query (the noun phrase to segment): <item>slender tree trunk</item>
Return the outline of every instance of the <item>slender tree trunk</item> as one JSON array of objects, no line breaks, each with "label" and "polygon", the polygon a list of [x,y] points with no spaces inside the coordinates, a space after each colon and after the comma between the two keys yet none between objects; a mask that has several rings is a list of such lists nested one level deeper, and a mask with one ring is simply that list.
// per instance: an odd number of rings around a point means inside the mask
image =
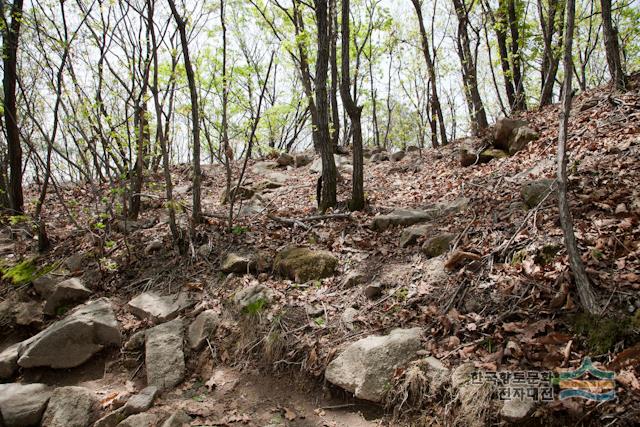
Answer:
[{"label": "slender tree trunk", "polygon": [[5,13],[5,0],[0,0],[0,10],[2,22],[0,23],[3,41],[3,85],[4,95],[3,100],[4,114],[10,172],[9,181],[9,196],[10,206],[14,214],[24,214],[24,203],[22,183],[22,151],[19,132],[16,99],[17,65],[17,56],[19,41],[20,28],[22,20],[23,0],[14,0],[9,11],[10,24]]},{"label": "slender tree trunk", "polygon": [[559,208],[560,220],[563,231],[570,264],[581,303],[585,310],[594,314],[599,311],[594,292],[579,253],[573,227],[573,222],[567,196],[567,155],[566,151],[568,127],[568,123],[571,107],[572,89],[572,48],[575,20],[575,0],[568,0],[567,5],[566,32],[564,44],[564,58],[563,109],[559,128],[558,147],[558,166]]},{"label": "slender tree trunk", "polygon": [[336,152],[338,144],[340,131],[340,123],[337,96],[339,79],[338,76],[337,51],[338,25],[336,5],[337,0],[330,0],[329,3],[331,23],[331,51],[330,55],[331,67],[331,111],[332,115],[331,132],[331,141],[334,152]]},{"label": "slender tree trunk", "polygon": [[327,87],[327,80],[330,51],[329,28],[329,20],[326,1],[316,1],[317,47],[316,73],[315,80],[316,85],[315,92],[315,99],[317,111],[317,129],[318,141],[322,162],[322,184],[321,199],[319,205],[321,212],[337,205],[336,185],[336,170],[333,152],[330,141]]},{"label": "slender tree trunk", "polygon": [[611,0],[601,0],[602,15],[602,19],[605,49],[608,66],[612,82],[617,90],[625,90],[626,86],[626,76],[623,70],[618,39],[618,30],[613,26],[611,13],[612,11],[612,4]]},{"label": "slender tree trunk", "polygon": [[222,32],[222,80],[223,84],[222,101],[222,120],[221,124],[222,132],[222,140],[224,148],[224,162],[226,174],[226,190],[231,203],[228,218],[228,230],[231,231],[233,226],[233,204],[237,191],[231,188],[232,182],[232,173],[233,151],[229,144],[228,127],[228,87],[227,64],[227,46],[225,14],[225,5],[224,0],[220,0],[220,16]]},{"label": "slender tree trunk", "polygon": [[[429,44],[423,19],[420,0],[412,0],[416,13],[418,19],[423,53],[425,58],[431,83],[431,102],[440,127],[440,144],[445,145],[448,143],[443,115],[437,91],[435,65],[431,57]],[[434,147],[438,146],[437,142]]]},{"label": "slender tree trunk", "polygon": [[183,53],[184,63],[190,92],[191,106],[193,145],[193,175],[192,182],[193,186],[192,190],[193,196],[192,219],[195,225],[200,222],[202,218],[201,201],[201,179],[200,156],[200,128],[199,113],[198,96],[195,79],[195,76],[189,54],[187,34],[186,33],[186,23],[176,10],[175,0],[169,0],[170,7],[179,32]]},{"label": "slender tree trunk", "polygon": [[511,39],[511,69],[515,90],[515,96],[514,111],[526,111],[527,107],[526,102],[526,96],[522,71],[522,61],[520,49],[521,38],[519,26],[519,15],[516,9],[516,2],[520,0],[507,0],[507,9],[508,23]]},{"label": "slender tree trunk", "polygon": [[[544,45],[543,58],[541,70],[541,85],[540,106],[545,106],[553,103],[553,91],[560,59],[560,52],[562,44],[564,13],[564,3],[559,0],[548,0],[548,9],[546,18],[544,15],[542,0],[538,0],[538,11],[540,18],[540,22],[543,35]],[[558,33],[557,41],[558,47],[554,46],[553,41],[555,33]],[[556,16],[560,16],[560,21],[556,22]]]},{"label": "slender tree trunk", "polygon": [[357,105],[350,92],[350,33],[349,0],[342,0],[342,20],[341,24],[342,62],[341,97],[352,124],[353,134],[353,164],[352,187],[352,198],[350,204],[350,210],[359,210],[363,209],[365,204],[363,184],[363,147],[361,121],[362,106]]}]

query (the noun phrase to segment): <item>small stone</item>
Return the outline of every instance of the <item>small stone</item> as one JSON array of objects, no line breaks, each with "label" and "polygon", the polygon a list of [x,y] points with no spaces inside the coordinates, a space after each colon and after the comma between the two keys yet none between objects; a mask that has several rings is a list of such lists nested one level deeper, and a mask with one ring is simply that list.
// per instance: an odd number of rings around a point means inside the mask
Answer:
[{"label": "small stone", "polygon": [[2,417],[3,425],[10,427],[18,427],[40,425],[41,419],[51,395],[52,391],[46,384],[23,384],[11,383],[9,384],[0,384],[0,413]]},{"label": "small stone", "polygon": [[358,311],[354,308],[352,307],[348,307],[343,313],[341,317],[341,320],[347,329],[352,330],[354,329],[354,323],[358,315]]},{"label": "small stone", "polygon": [[219,315],[213,310],[205,310],[197,316],[195,320],[190,325],[188,329],[188,333],[187,335],[191,350],[198,350],[204,345],[206,341],[214,332],[219,322]]},{"label": "small stone", "polygon": [[390,156],[390,159],[395,162],[402,160],[405,156],[406,154],[404,150],[401,150],[394,153]]},{"label": "small stone", "polygon": [[432,226],[428,225],[418,225],[404,228],[400,237],[400,247],[404,248],[416,243],[418,239],[427,235],[432,231]]},{"label": "small stone", "polygon": [[371,300],[376,299],[382,295],[382,286],[379,284],[372,284],[368,286],[364,289],[364,293],[367,298]]},{"label": "small stone", "polygon": [[128,415],[135,414],[146,411],[152,406],[156,396],[158,392],[158,387],[154,386],[148,386],[138,393],[130,397],[127,402],[124,406],[124,412]]},{"label": "small stone", "polygon": [[276,161],[279,166],[284,167],[293,165],[295,162],[295,160],[293,156],[287,153],[281,153],[279,157],[278,157]]},{"label": "small stone", "polygon": [[124,349],[128,351],[137,351],[143,349],[145,340],[146,330],[141,330],[134,333],[124,345]]},{"label": "small stone", "polygon": [[117,427],[156,427],[158,420],[158,415],[151,413],[143,413],[130,416],[123,421],[118,424]]},{"label": "small stone", "polygon": [[204,244],[198,247],[197,253],[200,258],[207,258],[211,253],[211,248],[209,244]]},{"label": "small stone", "polygon": [[305,154],[299,154],[295,156],[295,166],[296,168],[303,167],[311,163],[313,159],[309,156]]},{"label": "small stone", "polygon": [[163,423],[161,427],[182,427],[190,425],[191,421],[191,417],[181,410],[174,413]]},{"label": "small stone", "polygon": [[247,309],[250,306],[257,304],[267,305],[273,300],[273,291],[269,288],[263,285],[257,284],[239,290],[234,296],[234,301],[240,311]]},{"label": "small stone", "polygon": [[360,271],[351,271],[348,273],[343,281],[342,286],[345,288],[351,288],[360,285],[365,279],[365,274]]},{"label": "small stone", "polygon": [[[528,208],[535,208],[544,198],[548,192],[557,192],[554,181],[550,179],[541,179],[543,180],[529,181],[523,183],[520,189],[521,197]],[[553,197],[552,194],[549,198]]]},{"label": "small stone", "polygon": [[529,414],[533,409],[535,405],[533,401],[527,400],[518,400],[514,399],[505,401],[500,412],[501,416],[506,420],[510,422],[516,422],[523,421]]},{"label": "small stone", "polygon": [[84,262],[84,255],[79,253],[77,253],[73,255],[66,259],[65,264],[68,270],[72,272],[76,272],[82,269]]},{"label": "small stone", "polygon": [[151,242],[145,247],[145,254],[149,255],[150,254],[154,253],[161,250],[163,247],[163,242],[160,240],[155,240]]},{"label": "small stone", "polygon": [[185,365],[183,349],[183,345],[184,327],[182,318],[178,318],[169,322],[164,323],[147,330],[145,349],[145,359],[147,378],[147,384],[158,387],[162,391],[173,387],[179,384],[184,379],[185,371]]},{"label": "small stone", "polygon": [[52,394],[43,417],[42,424],[43,427],[86,427],[90,425],[91,420],[93,413],[96,409],[98,401],[94,393],[85,388],[71,386],[56,389]]},{"label": "small stone", "polygon": [[42,298],[46,299],[53,293],[55,289],[56,281],[53,277],[47,274],[37,278],[33,282],[33,286],[36,291]]},{"label": "small stone", "polygon": [[181,292],[172,295],[162,296],[154,292],[145,292],[132,299],[127,305],[130,312],[142,319],[149,319],[156,323],[160,323],[175,318],[184,309],[192,305],[192,301],[186,292]]},{"label": "small stone", "polygon": [[250,272],[261,272],[267,270],[268,265],[267,257],[261,252],[255,253],[246,253],[230,252],[225,257],[221,263],[220,269],[225,273],[233,273],[246,274]]},{"label": "small stone", "polygon": [[449,250],[449,246],[456,237],[456,235],[451,233],[443,233],[429,239],[424,243],[422,247],[422,251],[427,257],[431,258],[439,256],[445,253]]},{"label": "small stone", "polygon": [[92,291],[86,288],[81,280],[77,278],[72,278],[63,281],[57,284],[52,292],[46,300],[43,310],[45,314],[52,315],[56,314],[58,308],[86,300],[92,293]]}]

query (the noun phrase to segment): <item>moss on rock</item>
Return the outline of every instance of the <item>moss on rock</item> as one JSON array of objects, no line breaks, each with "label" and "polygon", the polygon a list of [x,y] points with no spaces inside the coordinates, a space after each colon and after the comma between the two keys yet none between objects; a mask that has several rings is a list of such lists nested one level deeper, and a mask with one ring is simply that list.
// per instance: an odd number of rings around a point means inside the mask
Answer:
[{"label": "moss on rock", "polygon": [[337,258],[327,251],[317,250],[313,250],[303,247],[289,247],[282,250],[277,256],[275,261],[274,268],[277,272],[299,283],[325,278],[333,275],[338,264]]}]

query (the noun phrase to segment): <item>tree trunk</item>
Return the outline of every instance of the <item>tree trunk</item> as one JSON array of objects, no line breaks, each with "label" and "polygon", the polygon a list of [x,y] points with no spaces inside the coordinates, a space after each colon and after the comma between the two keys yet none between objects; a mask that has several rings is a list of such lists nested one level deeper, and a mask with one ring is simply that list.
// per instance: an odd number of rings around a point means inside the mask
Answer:
[{"label": "tree trunk", "polygon": [[322,161],[322,184],[321,199],[319,205],[321,212],[337,205],[336,187],[336,170],[329,132],[329,121],[327,87],[328,68],[330,52],[329,27],[329,20],[326,1],[316,1],[317,47],[316,74],[315,79],[316,86],[315,91],[315,98],[317,113],[317,131],[318,143]]},{"label": "tree trunk", "polygon": [[330,9],[331,29],[331,51],[330,55],[331,67],[331,111],[332,115],[331,132],[331,137],[332,149],[336,152],[338,144],[340,131],[340,123],[337,97],[338,87],[338,75],[337,52],[338,23],[336,5],[337,0],[330,0],[329,5]]},{"label": "tree trunk", "polygon": [[[435,65],[431,57],[429,44],[422,16],[421,3],[419,0],[411,0],[415,9],[419,24],[419,28],[421,37],[422,50],[425,58],[431,83],[431,101],[434,113],[437,117],[440,128],[440,144],[445,145],[448,143],[447,138],[443,115],[437,91]],[[437,143],[433,146],[438,147]]]},{"label": "tree trunk", "polygon": [[566,30],[564,45],[564,58],[563,109],[560,123],[558,141],[558,168],[557,173],[558,177],[559,207],[560,220],[564,235],[569,261],[581,303],[585,310],[594,314],[599,311],[594,292],[579,253],[573,227],[573,222],[567,197],[567,162],[566,151],[568,127],[568,122],[571,108],[572,88],[572,47],[575,18],[575,0],[568,0],[567,7]]},{"label": "tree trunk", "polygon": [[193,176],[192,181],[193,187],[192,192],[193,194],[192,219],[195,224],[200,223],[202,218],[201,205],[201,180],[200,157],[200,127],[199,118],[198,95],[196,86],[195,77],[189,54],[186,30],[186,23],[177,11],[175,4],[175,0],[169,0],[169,4],[174,18],[178,27],[183,53],[184,63],[190,92],[191,106],[193,145]]},{"label": "tree trunk", "polygon": [[361,118],[362,106],[356,105],[355,101],[351,95],[350,88],[350,33],[349,0],[342,0],[342,20],[341,24],[342,64],[341,97],[352,124],[353,134],[353,164],[352,187],[352,198],[350,204],[350,210],[359,210],[363,209],[365,204],[363,184],[363,147],[361,123]]},{"label": "tree trunk", "polygon": [[[20,28],[22,20],[23,0],[14,0],[9,12],[11,19],[10,25],[8,21],[2,25],[3,51],[3,69],[4,73],[3,84],[4,96],[3,100],[4,114],[10,172],[8,189],[10,206],[14,214],[24,214],[24,202],[22,184],[22,152],[19,132],[16,99],[17,65],[17,57]],[[4,21],[6,16],[5,11],[5,0],[0,0],[0,11]]]},{"label": "tree trunk", "polygon": [[515,90],[515,97],[513,109],[516,111],[526,111],[526,96],[522,72],[522,59],[520,55],[520,41],[519,18],[518,12],[516,9],[516,0],[507,0],[507,9],[508,23],[511,39],[511,69]]},{"label": "tree trunk", "polygon": [[[538,9],[543,36],[544,46],[541,71],[541,83],[540,106],[545,106],[553,103],[553,90],[560,59],[560,50],[562,41],[564,13],[564,2],[557,0],[549,0],[547,14],[545,18],[543,7],[542,0],[538,0]],[[558,33],[557,41],[558,47],[554,46],[553,41],[555,33]],[[560,17],[559,22],[556,22],[556,16]]]},{"label": "tree trunk", "polygon": [[625,90],[626,86],[626,77],[622,68],[622,65],[618,40],[618,30],[613,26],[611,14],[612,10],[611,0],[601,0],[602,14],[602,19],[605,49],[608,66],[612,82],[617,90]]}]

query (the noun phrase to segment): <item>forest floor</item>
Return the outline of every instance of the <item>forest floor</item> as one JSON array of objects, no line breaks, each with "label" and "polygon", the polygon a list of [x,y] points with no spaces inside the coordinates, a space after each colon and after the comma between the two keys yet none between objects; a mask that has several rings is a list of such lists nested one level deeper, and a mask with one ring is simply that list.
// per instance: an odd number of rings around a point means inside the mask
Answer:
[{"label": "forest floor", "polygon": [[[188,356],[186,379],[179,387],[160,396],[152,412],[182,408],[200,425],[366,426],[371,425],[471,425],[459,416],[465,404],[450,396],[409,396],[408,401],[397,400],[407,382],[407,371],[397,370],[386,408],[354,399],[322,379],[326,365],[350,343],[370,335],[382,335],[394,328],[421,327],[424,331],[421,354],[433,356],[451,369],[468,362],[485,371],[557,370],[576,367],[589,355],[596,365],[616,372],[616,400],[600,403],[577,399],[556,400],[538,406],[529,423],[533,425],[637,425],[640,419],[640,109],[640,78],[635,77],[628,93],[611,95],[608,88],[599,88],[576,96],[569,128],[569,196],[579,247],[605,314],[596,318],[582,314],[569,269],[554,196],[529,209],[522,207],[521,187],[530,180],[554,179],[559,109],[556,105],[521,115],[541,137],[513,156],[467,167],[460,166],[460,140],[441,148],[410,152],[401,161],[365,162],[366,211],[308,222],[305,218],[317,215],[315,195],[317,177],[308,166],[277,170],[287,178],[283,186],[263,194],[264,209],[238,219],[231,233],[223,220],[229,206],[220,204],[226,176],[221,166],[203,166],[203,209],[208,219],[197,227],[188,255],[180,255],[171,245],[161,175],[148,176],[139,229],[124,234],[111,224],[96,228],[107,205],[119,202],[120,192],[85,185],[61,185],[62,204],[56,193],[49,196],[45,216],[54,248],[37,259],[37,264],[61,266],[52,274],[80,276],[96,295],[110,297],[125,338],[150,325],[127,311],[126,303],[140,292],[152,290],[165,294],[187,289],[197,299],[197,309],[214,309],[222,319],[207,347]],[[292,244],[330,251],[338,260],[338,272],[330,278],[298,284],[270,271],[260,274],[222,274],[219,267],[228,251],[261,251],[271,257]],[[22,372],[22,381],[83,384],[102,395],[104,407],[144,385],[143,371],[124,367],[119,352],[108,353],[62,375],[46,371]],[[433,232],[455,234],[453,250],[441,257],[444,267],[434,272],[433,263],[419,249],[426,236],[403,248],[399,244],[402,229],[394,227],[378,232],[370,226],[375,216],[399,208],[425,208],[464,200],[462,207],[427,223]],[[271,289],[274,299],[256,315],[243,317],[233,312],[231,301],[238,289],[258,283]],[[177,222],[186,230],[191,204],[190,168],[186,165],[173,168],[175,192],[184,207]],[[27,233],[2,254],[9,265],[34,254],[34,242]],[[478,412],[478,424],[501,424],[499,401],[489,401],[487,410]],[[5,299],[37,299],[29,285],[16,289],[6,282],[1,292]],[[3,348],[33,332],[18,328],[4,335]],[[260,182],[262,170],[249,161],[247,182]],[[363,273],[362,285],[345,286],[345,277],[356,270]],[[374,281],[382,286],[379,298],[370,300],[363,290]],[[351,177],[338,184],[339,200],[348,201]],[[64,261],[81,253],[81,268],[64,269]],[[160,238],[162,246],[150,254],[149,242]],[[358,312],[346,322],[343,314],[349,307]],[[276,218],[302,219],[290,225]],[[344,202],[333,213],[347,212]],[[273,336],[276,327],[277,343],[265,338]],[[450,257],[465,253],[456,263]],[[81,231],[69,220],[72,214]],[[36,198],[31,188],[27,200]]]}]

